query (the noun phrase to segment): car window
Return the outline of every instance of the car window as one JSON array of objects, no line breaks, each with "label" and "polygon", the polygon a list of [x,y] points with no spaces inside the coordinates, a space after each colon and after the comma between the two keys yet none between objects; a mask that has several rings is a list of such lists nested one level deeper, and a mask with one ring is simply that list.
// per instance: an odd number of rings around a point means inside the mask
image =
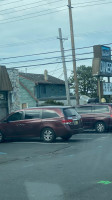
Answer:
[{"label": "car window", "polygon": [[109,112],[109,108],[110,107],[106,106],[102,105],[104,106],[94,106],[94,113],[108,113]]},{"label": "car window", "polygon": [[41,110],[32,110],[28,111],[25,111],[25,119],[30,119],[41,118]]},{"label": "car window", "polygon": [[23,118],[23,112],[17,112],[11,115],[7,118],[7,121],[13,121],[22,120]]},{"label": "car window", "polygon": [[63,110],[65,116],[67,117],[74,116],[78,115],[78,114],[75,109],[76,108],[67,108]]},{"label": "car window", "polygon": [[90,106],[84,106],[80,107],[76,107],[76,109],[79,114],[86,113],[92,113],[92,107]]},{"label": "car window", "polygon": [[42,113],[42,117],[43,119],[48,118],[55,118],[60,116],[54,111],[52,110],[43,110]]}]

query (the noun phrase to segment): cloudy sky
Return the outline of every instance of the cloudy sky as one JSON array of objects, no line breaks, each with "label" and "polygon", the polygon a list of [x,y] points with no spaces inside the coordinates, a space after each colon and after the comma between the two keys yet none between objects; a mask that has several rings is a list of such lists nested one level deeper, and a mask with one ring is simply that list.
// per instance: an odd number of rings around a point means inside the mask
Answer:
[{"label": "cloudy sky", "polygon": [[[69,21],[68,0],[0,0],[0,64],[4,64],[7,68],[12,67],[18,67],[19,70],[23,72],[36,73],[44,73],[44,70],[47,69],[49,74],[63,79],[63,69],[61,61],[60,45],[58,37],[59,37],[58,29],[61,28],[63,37],[67,39],[62,42],[64,42],[65,56],[67,61],[72,61],[71,52],[71,45],[70,34]],[[74,31],[75,44],[76,52],[77,66],[80,66],[82,64],[92,66],[92,59],[87,59],[93,57],[93,50],[92,46],[100,44],[107,44],[107,46],[111,47],[112,39],[112,21],[111,23],[112,15],[112,0],[71,0],[72,4],[72,11]],[[66,62],[68,75],[69,77],[73,68],[72,62]]]}]

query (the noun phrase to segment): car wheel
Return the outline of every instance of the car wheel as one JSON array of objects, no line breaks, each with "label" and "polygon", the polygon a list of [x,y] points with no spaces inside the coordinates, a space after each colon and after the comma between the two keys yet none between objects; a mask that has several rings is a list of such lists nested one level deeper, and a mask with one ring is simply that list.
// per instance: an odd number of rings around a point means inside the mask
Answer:
[{"label": "car wheel", "polygon": [[95,129],[97,133],[101,133],[105,132],[105,124],[102,122],[97,122],[95,126]]},{"label": "car wheel", "polygon": [[0,130],[0,142],[1,144],[4,140],[2,132]]},{"label": "car wheel", "polygon": [[63,140],[67,141],[73,136],[64,136],[60,138],[64,139]]},{"label": "car wheel", "polygon": [[54,142],[56,138],[54,131],[52,130],[54,129],[52,129],[48,127],[49,128],[45,128],[42,130],[41,139],[45,142],[49,142],[47,143]]}]

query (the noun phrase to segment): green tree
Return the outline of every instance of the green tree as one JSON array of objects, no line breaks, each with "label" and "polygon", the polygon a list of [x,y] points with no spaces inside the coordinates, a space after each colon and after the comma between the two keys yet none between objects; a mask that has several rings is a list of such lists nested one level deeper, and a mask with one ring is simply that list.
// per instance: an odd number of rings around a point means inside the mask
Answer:
[{"label": "green tree", "polygon": [[[79,95],[86,95],[92,98],[93,97],[97,97],[97,78],[92,76],[92,67],[88,66],[87,68],[85,65],[81,65],[81,66],[77,68],[77,75],[79,87]],[[74,80],[73,71],[69,79],[70,86],[71,84],[70,88],[74,89]]]}]

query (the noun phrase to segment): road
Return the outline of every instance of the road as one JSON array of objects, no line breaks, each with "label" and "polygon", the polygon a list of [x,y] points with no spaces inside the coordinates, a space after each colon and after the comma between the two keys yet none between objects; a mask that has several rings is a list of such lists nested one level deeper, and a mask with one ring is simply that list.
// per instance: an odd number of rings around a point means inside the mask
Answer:
[{"label": "road", "polygon": [[83,134],[74,135],[69,142],[65,142],[58,138],[55,143],[48,144],[40,142],[40,140],[27,140],[8,142],[0,144],[0,200],[108,200],[112,200],[112,133],[98,134],[91,132],[86,132]]}]

